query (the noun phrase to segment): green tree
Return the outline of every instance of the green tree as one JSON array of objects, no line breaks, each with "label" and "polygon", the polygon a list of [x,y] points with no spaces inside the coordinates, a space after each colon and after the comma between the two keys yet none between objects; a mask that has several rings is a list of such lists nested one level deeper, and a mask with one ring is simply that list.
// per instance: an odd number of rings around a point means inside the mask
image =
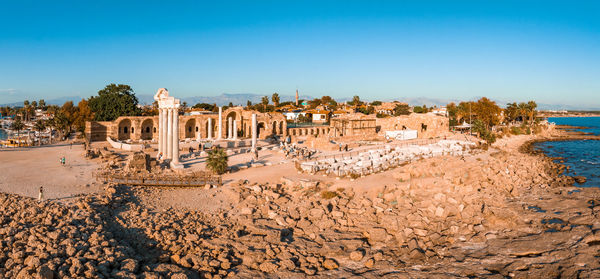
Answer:
[{"label": "green tree", "polygon": [[29,100],[25,100],[24,103],[24,107],[22,108],[24,108],[23,112],[25,116],[25,121],[28,121],[29,119],[28,111],[30,104]]},{"label": "green tree", "polygon": [[40,99],[38,103],[39,107],[43,110],[47,109],[46,108],[46,104],[44,99]]},{"label": "green tree", "polygon": [[35,109],[39,108],[38,107],[38,105],[37,100],[36,102],[35,100],[31,102],[31,106]]},{"label": "green tree", "polygon": [[17,132],[18,146],[20,146],[20,131],[24,129],[25,125],[24,124],[21,120],[17,118],[17,119],[14,120],[11,126],[11,129]]},{"label": "green tree", "polygon": [[457,105],[453,102],[452,102],[448,104],[447,103],[446,108],[449,120],[449,126],[454,126],[458,125],[458,118],[457,120],[458,113],[458,109]]},{"label": "green tree", "polygon": [[477,119],[473,121],[472,130],[477,133],[479,134],[480,138],[484,139],[488,144],[493,144],[496,140],[496,135],[487,128],[485,123],[481,120]]},{"label": "green tree", "polygon": [[121,84],[117,85],[113,83],[108,85],[103,89],[98,92],[98,96],[91,97],[89,100],[89,106],[94,115],[94,119],[97,121],[110,121],[114,120],[120,116],[135,116],[141,114],[141,110],[137,107],[138,103],[138,100],[130,86]]},{"label": "green tree", "polygon": [[272,101],[275,107],[278,107],[280,102],[280,98],[278,93],[273,93],[272,97],[271,98]]},{"label": "green tree", "polygon": [[361,101],[359,96],[357,95],[353,96],[353,97],[352,101],[351,101],[347,103],[354,106],[358,106],[362,105],[362,101]]},{"label": "green tree", "polygon": [[517,103],[515,102],[511,103],[508,103],[505,109],[504,110],[504,119],[506,123],[511,123],[515,121],[519,116],[519,108]]},{"label": "green tree", "polygon": [[215,173],[220,175],[226,172],[228,167],[228,157],[224,149],[220,148],[221,147],[217,147],[207,152],[208,154],[207,161],[206,165],[208,169]]},{"label": "green tree", "polygon": [[266,107],[269,103],[269,98],[267,96],[263,96],[261,99],[261,103],[263,104],[263,109],[266,110]]},{"label": "green tree", "polygon": [[39,133],[38,138],[38,145],[41,146],[42,137],[41,135],[42,131],[46,129],[46,125],[45,121],[40,119],[41,120],[37,120],[37,121],[35,124],[35,128],[38,132]]},{"label": "green tree", "polygon": [[375,101],[371,102],[371,105],[374,106],[378,106],[382,104],[382,102],[380,101]]},{"label": "green tree", "polygon": [[413,112],[416,113],[426,113],[427,111],[427,110],[426,106],[420,107],[422,106],[416,106],[413,108]]},{"label": "green tree", "polygon": [[252,102],[249,100],[247,100],[247,105],[245,105],[249,108],[252,107]]},{"label": "green tree", "polygon": [[397,104],[393,110],[394,116],[406,115],[410,115],[410,107],[406,104]]}]

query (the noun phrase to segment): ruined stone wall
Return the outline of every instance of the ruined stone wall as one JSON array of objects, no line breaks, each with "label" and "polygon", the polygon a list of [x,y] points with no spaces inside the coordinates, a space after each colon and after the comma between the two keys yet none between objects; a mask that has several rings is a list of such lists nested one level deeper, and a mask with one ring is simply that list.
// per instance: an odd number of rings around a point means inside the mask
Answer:
[{"label": "ruined stone wall", "polygon": [[[91,121],[86,122],[86,138],[91,141],[105,141],[107,136],[120,141],[158,140],[158,116],[122,116],[113,121],[105,121],[103,122]],[[254,111],[246,111],[239,107],[226,110],[222,113],[222,138],[228,138],[229,118],[237,121],[237,132],[240,138],[251,137],[251,117],[252,113],[257,113],[257,119],[259,126],[259,138],[264,139],[274,134],[283,136],[287,135],[287,124],[284,116],[280,113],[261,113]],[[179,126],[177,130],[179,134],[179,138],[183,140],[188,139],[207,138],[209,129],[208,122],[212,118],[212,137],[216,139],[218,128],[218,114],[207,114],[203,115],[179,115]]]},{"label": "ruined stone wall", "polygon": [[[376,119],[376,124],[379,130],[379,134],[381,135],[385,134],[385,131],[402,130],[404,125],[407,129],[418,130],[418,138],[430,138],[443,136],[449,134],[449,121],[447,117],[439,116],[431,113],[423,114],[413,113],[409,115]],[[427,129],[422,129],[422,124],[426,125]]]}]

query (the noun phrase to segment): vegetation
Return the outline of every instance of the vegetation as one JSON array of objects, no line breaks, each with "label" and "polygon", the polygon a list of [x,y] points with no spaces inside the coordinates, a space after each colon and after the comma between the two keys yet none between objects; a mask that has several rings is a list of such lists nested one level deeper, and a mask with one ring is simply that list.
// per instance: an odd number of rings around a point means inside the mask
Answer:
[{"label": "vegetation", "polygon": [[378,106],[382,104],[382,102],[380,101],[374,101],[369,104],[373,106]]},{"label": "vegetation", "polygon": [[38,141],[38,145],[41,145],[42,138],[41,136],[42,130],[43,132],[46,128],[46,124],[45,121],[40,119],[41,120],[37,120],[37,121],[35,124],[35,130],[37,130],[39,134]]},{"label": "vegetation", "polygon": [[419,106],[415,106],[413,109],[413,112],[416,113],[427,113],[429,111],[426,105],[421,106],[423,107]]},{"label": "vegetation", "polygon": [[363,104],[363,102],[361,101],[359,96],[355,95],[355,97],[354,95],[352,101],[348,102],[349,105],[355,106],[359,106]]},{"label": "vegetation", "polygon": [[141,114],[141,110],[137,107],[138,103],[138,100],[134,93],[132,88],[128,85],[120,84],[117,85],[113,83],[108,85],[103,89],[98,92],[98,96],[91,97],[89,100],[89,106],[94,115],[94,120],[99,121],[110,121],[114,120],[120,116],[135,116]]},{"label": "vegetation", "polygon": [[272,101],[275,107],[278,107],[280,102],[280,98],[278,93],[273,93],[272,97],[271,98]]},{"label": "vegetation", "polygon": [[327,191],[325,190],[321,192],[321,197],[324,199],[331,199],[339,196],[340,195],[336,192],[332,191]]},{"label": "vegetation", "polygon": [[407,115],[408,115],[412,112],[410,112],[410,107],[406,104],[397,104],[394,109],[394,113],[393,111],[394,116]]},{"label": "vegetation", "polygon": [[[21,120],[17,118],[15,121],[14,120],[11,126],[11,129],[16,131],[17,133],[17,138],[21,137],[20,136],[20,131],[24,129],[25,125],[24,124]],[[20,142],[19,143],[20,145]]]},{"label": "vegetation", "polygon": [[213,149],[208,151],[207,163],[207,168],[217,174],[222,174],[226,172],[228,167],[228,157],[224,149],[220,148],[221,147],[217,147]]}]

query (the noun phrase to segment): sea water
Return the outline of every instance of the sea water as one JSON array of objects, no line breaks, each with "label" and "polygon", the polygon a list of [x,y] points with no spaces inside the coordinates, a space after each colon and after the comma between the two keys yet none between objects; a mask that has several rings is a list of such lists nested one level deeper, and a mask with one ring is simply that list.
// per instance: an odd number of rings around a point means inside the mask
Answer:
[{"label": "sea water", "polygon": [[[600,140],[570,140],[564,141],[541,142],[536,144],[535,147],[541,149],[548,157],[560,157],[564,162],[563,164],[571,167],[571,171],[569,175],[585,176],[588,180],[584,183],[577,186],[586,187],[600,187]],[[586,127],[576,130],[600,136],[600,117],[551,117],[547,120],[558,125],[565,125],[581,127]]]}]

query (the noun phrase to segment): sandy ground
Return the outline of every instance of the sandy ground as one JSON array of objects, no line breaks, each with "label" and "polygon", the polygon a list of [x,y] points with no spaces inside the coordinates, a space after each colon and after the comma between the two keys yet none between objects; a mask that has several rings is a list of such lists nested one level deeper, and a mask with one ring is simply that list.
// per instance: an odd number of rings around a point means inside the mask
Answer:
[{"label": "sandy ground", "polygon": [[[0,150],[0,191],[8,193],[12,193],[37,198],[40,185],[44,187],[44,195],[46,199],[67,199],[75,195],[99,191],[102,187],[93,183],[92,172],[99,167],[98,161],[91,161],[83,158],[83,145],[58,144],[36,147],[13,149],[4,149]],[[62,166],[58,161],[62,156],[66,156],[66,165]]]}]

